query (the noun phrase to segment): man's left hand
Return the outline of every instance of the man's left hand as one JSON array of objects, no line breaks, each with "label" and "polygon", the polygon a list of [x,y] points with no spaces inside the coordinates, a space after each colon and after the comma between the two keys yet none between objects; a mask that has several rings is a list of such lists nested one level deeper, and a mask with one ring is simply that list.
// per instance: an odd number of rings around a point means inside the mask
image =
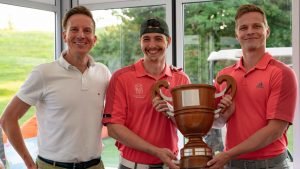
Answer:
[{"label": "man's left hand", "polygon": [[222,153],[219,153],[213,157],[214,158],[207,163],[208,169],[223,169],[226,164],[231,160],[231,158],[228,153],[224,152],[220,152]]}]

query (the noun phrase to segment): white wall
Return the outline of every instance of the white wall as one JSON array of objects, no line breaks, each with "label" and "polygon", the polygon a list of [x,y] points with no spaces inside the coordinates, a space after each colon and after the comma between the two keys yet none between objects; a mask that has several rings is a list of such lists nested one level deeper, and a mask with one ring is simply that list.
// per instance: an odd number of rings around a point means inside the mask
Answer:
[{"label": "white wall", "polygon": [[[300,52],[300,40],[299,42],[300,36],[300,16],[299,8],[300,10],[300,4],[299,0],[293,0],[292,3],[292,34],[293,40],[292,38],[293,54],[293,67],[297,75],[298,81],[298,85],[299,87],[300,71],[300,58],[299,60]],[[300,146],[299,142],[300,138],[300,131],[299,133],[300,127],[300,105],[300,101],[299,97],[300,95],[300,91],[298,88],[298,96],[297,107],[295,115],[294,126],[293,125],[294,147],[294,151],[293,155],[294,159],[294,169],[299,169],[300,167]]]}]

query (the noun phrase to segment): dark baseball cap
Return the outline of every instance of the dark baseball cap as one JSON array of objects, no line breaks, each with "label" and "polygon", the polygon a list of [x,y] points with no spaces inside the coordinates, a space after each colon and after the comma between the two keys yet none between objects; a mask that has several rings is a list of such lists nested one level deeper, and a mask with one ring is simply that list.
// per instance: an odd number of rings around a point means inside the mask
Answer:
[{"label": "dark baseball cap", "polygon": [[141,24],[140,31],[140,38],[143,34],[148,33],[160,33],[166,35],[168,38],[169,36],[169,31],[168,26],[164,20],[157,18],[151,18],[146,20]]}]

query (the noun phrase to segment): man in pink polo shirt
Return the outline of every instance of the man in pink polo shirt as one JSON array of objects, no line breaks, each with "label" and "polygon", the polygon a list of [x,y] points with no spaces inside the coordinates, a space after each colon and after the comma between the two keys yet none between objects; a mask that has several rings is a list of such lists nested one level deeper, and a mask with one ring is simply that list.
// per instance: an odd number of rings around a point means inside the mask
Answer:
[{"label": "man in pink polo shirt", "polygon": [[[241,45],[243,56],[235,65],[226,68],[220,71],[218,75],[227,74],[233,76],[237,83],[237,90],[235,98],[231,107],[231,116],[227,119],[227,130],[225,151],[216,155],[208,164],[210,169],[218,169],[223,167],[233,169],[265,169],[269,168],[276,169],[288,169],[286,148],[288,143],[286,135],[289,126],[293,121],[296,102],[297,88],[297,83],[293,70],[283,63],[276,60],[266,51],[266,41],[270,33],[265,14],[259,7],[252,5],[243,5],[238,10],[235,18],[236,22],[235,30],[237,39]],[[217,89],[221,90],[225,87],[216,85]]]},{"label": "man in pink polo shirt", "polygon": [[178,152],[177,141],[178,143],[177,130],[173,117],[170,118],[165,112],[170,109],[167,102],[156,98],[152,100],[151,93],[152,86],[159,80],[167,80],[170,84],[170,88],[163,91],[164,95],[171,96],[170,90],[176,86],[190,83],[188,76],[182,70],[166,64],[166,48],[170,45],[171,41],[167,24],[162,20],[158,18],[153,18],[145,21],[141,24],[140,35],[140,42],[144,57],[132,65],[123,68],[115,72],[111,79],[107,92],[105,109],[103,117],[103,124],[107,125],[109,135],[117,140],[116,145],[120,152],[121,159],[119,168],[123,169],[134,168],[163,168],[163,166],[179,169],[171,160],[176,160],[176,156]]}]

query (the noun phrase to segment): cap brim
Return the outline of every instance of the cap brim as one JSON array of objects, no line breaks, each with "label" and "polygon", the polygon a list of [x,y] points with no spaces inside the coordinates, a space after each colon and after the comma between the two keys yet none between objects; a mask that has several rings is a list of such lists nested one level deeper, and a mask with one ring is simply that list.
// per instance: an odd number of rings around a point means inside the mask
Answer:
[{"label": "cap brim", "polygon": [[151,33],[158,33],[163,34],[169,37],[169,34],[164,31],[163,29],[159,28],[146,28],[146,30],[145,28],[143,32],[141,32],[140,36],[144,35],[142,34]]}]

